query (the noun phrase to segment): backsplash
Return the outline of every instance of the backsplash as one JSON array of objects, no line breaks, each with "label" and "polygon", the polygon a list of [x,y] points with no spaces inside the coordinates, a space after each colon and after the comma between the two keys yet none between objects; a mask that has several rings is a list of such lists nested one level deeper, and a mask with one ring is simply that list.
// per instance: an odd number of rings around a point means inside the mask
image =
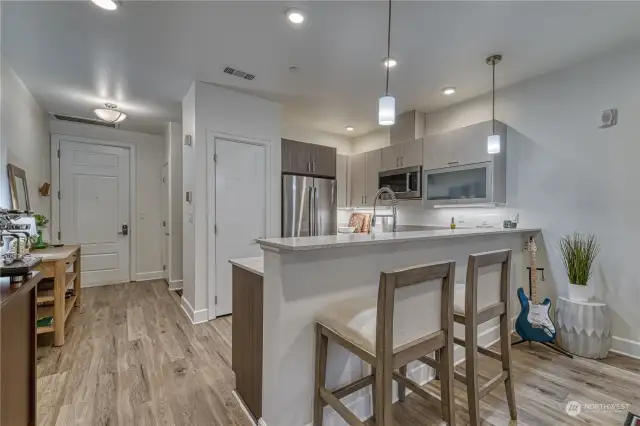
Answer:
[{"label": "backsplash", "polygon": [[[526,214],[517,209],[505,207],[461,208],[457,207],[447,208],[426,208],[419,206],[404,206],[400,203],[397,209],[398,217],[398,224],[405,225],[430,225],[449,226],[453,216],[458,227],[474,227],[483,226],[502,227],[503,220],[513,220],[518,213],[520,216],[520,222],[519,226],[527,226],[527,219]],[[348,223],[350,215],[353,211],[372,213],[373,209],[359,209],[355,210],[349,209],[338,209],[338,224],[343,227]],[[383,208],[379,212],[386,216],[391,213],[389,208]]]}]

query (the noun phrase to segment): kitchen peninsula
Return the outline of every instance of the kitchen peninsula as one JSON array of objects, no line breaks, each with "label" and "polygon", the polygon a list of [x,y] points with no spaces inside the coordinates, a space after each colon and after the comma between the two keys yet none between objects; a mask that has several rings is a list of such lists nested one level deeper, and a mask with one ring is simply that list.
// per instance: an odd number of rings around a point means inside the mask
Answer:
[{"label": "kitchen peninsula", "polygon": [[[260,395],[260,412],[252,414],[268,426],[303,426],[311,424],[314,378],[314,320],[317,312],[331,303],[354,297],[376,297],[380,271],[446,260],[455,260],[457,281],[464,282],[468,254],[508,248],[513,250],[512,284],[515,302],[515,289],[523,284],[526,274],[523,246],[526,239],[541,230],[533,228],[511,229],[473,228],[465,229],[310,237],[259,239],[264,256],[263,277],[253,283],[260,286],[262,325],[256,332],[262,332],[261,368],[262,376],[254,382]],[[327,372],[327,387],[333,389],[365,376],[369,367],[337,346],[330,344]],[[344,403],[361,419],[371,416],[370,388],[365,388],[343,399]],[[410,368],[410,374],[417,382],[425,382],[433,377],[428,367]],[[478,330],[485,333],[490,340],[496,339],[491,330],[493,323],[489,322]],[[336,421],[333,410],[325,409],[325,424],[330,425]],[[488,270],[484,273],[485,279],[497,279],[499,271]],[[243,262],[231,261],[240,271]],[[245,345],[233,335],[234,345]],[[237,389],[240,398],[244,400],[247,396]],[[244,271],[256,270],[245,266]]]}]

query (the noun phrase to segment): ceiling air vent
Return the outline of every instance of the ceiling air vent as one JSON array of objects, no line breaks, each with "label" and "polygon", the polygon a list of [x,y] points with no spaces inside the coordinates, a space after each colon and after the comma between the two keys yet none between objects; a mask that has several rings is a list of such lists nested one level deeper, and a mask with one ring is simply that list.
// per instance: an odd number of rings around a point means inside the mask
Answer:
[{"label": "ceiling air vent", "polygon": [[224,67],[223,70],[224,73],[240,78],[247,80],[253,80],[255,77],[255,75],[247,73],[244,72],[231,67]]},{"label": "ceiling air vent", "polygon": [[62,121],[93,125],[110,128],[116,128],[119,126],[115,123],[108,123],[100,120],[84,118],[71,116],[60,114],[52,113],[51,115],[56,119]]}]

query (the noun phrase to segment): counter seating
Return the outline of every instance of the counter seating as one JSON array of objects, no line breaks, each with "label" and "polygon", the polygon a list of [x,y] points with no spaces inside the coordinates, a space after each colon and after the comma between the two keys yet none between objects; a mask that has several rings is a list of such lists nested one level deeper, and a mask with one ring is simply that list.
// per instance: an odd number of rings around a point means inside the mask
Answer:
[{"label": "counter seating", "polygon": [[[470,255],[468,261],[466,284],[456,284],[454,299],[454,321],[465,326],[465,339],[454,338],[455,344],[465,346],[465,375],[454,373],[454,378],[467,385],[468,405],[471,426],[480,425],[479,410],[479,400],[504,382],[511,420],[516,420],[517,416],[511,366],[510,291],[511,249],[490,252]],[[496,352],[477,346],[478,325],[494,318],[499,318],[501,354]],[[502,362],[502,372],[480,386],[478,378],[478,353]],[[499,273],[499,279],[490,280],[479,284],[479,268],[492,268]]]},{"label": "counter seating", "polygon": [[[454,378],[453,361],[453,318],[455,271],[455,261],[447,261],[381,273],[377,300],[373,298],[348,300],[328,306],[318,314],[316,324],[314,426],[321,426],[323,422],[323,406],[330,405],[350,426],[361,426],[365,425],[339,400],[367,386],[372,385],[374,414],[377,425],[392,426],[392,384],[394,379],[398,384],[399,401],[404,401],[407,387],[424,398],[438,400],[441,405],[444,419],[451,425],[455,424],[453,382]],[[330,338],[372,366],[372,374],[332,391],[325,387],[328,342]],[[441,392],[439,398],[423,389],[419,384],[407,377],[407,364],[420,359],[438,370],[441,383]],[[438,361],[425,357],[435,351],[439,352]]]}]

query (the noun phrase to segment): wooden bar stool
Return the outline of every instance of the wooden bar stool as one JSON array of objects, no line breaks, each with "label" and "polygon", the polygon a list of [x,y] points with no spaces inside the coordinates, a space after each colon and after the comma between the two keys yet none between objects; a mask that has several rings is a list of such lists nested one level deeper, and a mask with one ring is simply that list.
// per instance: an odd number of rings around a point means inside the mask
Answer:
[{"label": "wooden bar stool", "polygon": [[[468,405],[471,426],[476,426],[480,424],[479,411],[479,400],[489,393],[496,387],[504,382],[511,420],[517,420],[517,415],[511,365],[511,341],[510,320],[511,316],[510,293],[511,250],[500,250],[470,255],[468,261],[466,284],[457,284],[455,289],[454,314],[454,321],[465,326],[465,339],[454,338],[454,343],[465,347],[466,359],[466,370],[465,375],[454,373],[454,378],[467,385]],[[487,267],[500,264],[499,300],[489,302],[478,308],[478,272],[479,268]],[[478,325],[499,316],[500,338],[501,353],[478,346],[477,341],[478,333],[477,329]],[[495,377],[480,386],[478,378],[478,353],[502,362],[502,372]],[[483,286],[480,290],[485,294],[489,292]]]},{"label": "wooden bar stool", "polygon": [[[404,400],[405,386],[425,398],[434,398],[441,403],[444,419],[451,425],[455,425],[453,383],[453,311],[455,276],[455,262],[447,261],[381,273],[377,302],[375,298],[347,300],[330,305],[318,314],[316,327],[315,386],[313,426],[323,425],[323,406],[330,405],[350,426],[364,426],[362,422],[339,400],[369,385],[373,385],[374,415],[377,425],[392,426],[392,384],[395,379],[399,384],[400,400]],[[328,342],[329,338],[359,357],[372,366],[372,374],[333,391],[328,390],[325,386]],[[417,383],[406,377],[406,367],[408,363],[419,359],[436,350],[440,350],[440,361],[437,366],[441,376],[441,394],[439,398],[426,391]],[[442,280],[437,286],[426,282]],[[417,286],[422,282],[430,285]]]}]

